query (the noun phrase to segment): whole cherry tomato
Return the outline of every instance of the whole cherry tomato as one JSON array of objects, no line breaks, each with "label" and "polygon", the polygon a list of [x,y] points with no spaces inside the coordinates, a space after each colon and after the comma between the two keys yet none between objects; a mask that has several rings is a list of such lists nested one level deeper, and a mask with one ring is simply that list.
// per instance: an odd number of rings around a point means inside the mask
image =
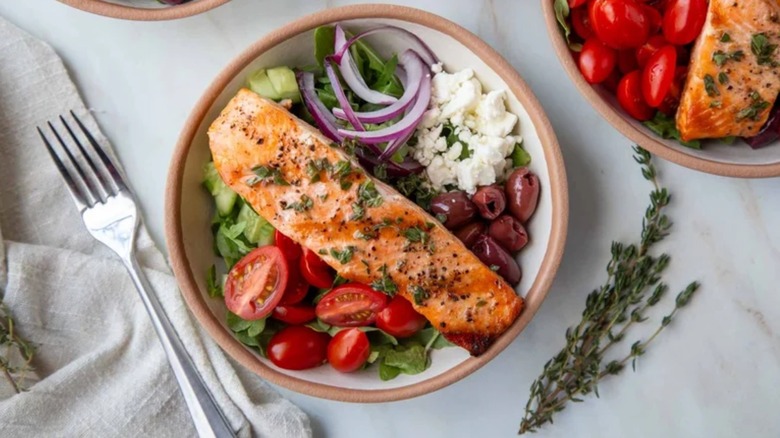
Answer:
[{"label": "whole cherry tomato", "polygon": [[299,267],[300,271],[304,278],[309,284],[318,288],[328,288],[332,286],[335,277],[332,268],[319,257],[316,252],[304,248]]},{"label": "whole cherry tomato", "polygon": [[584,43],[578,62],[580,71],[586,80],[592,84],[600,83],[606,79],[614,69],[617,61],[617,56],[616,51],[603,43],[596,38],[591,38]]},{"label": "whole cherry tomato", "polygon": [[654,111],[643,99],[641,85],[641,75],[639,70],[626,74],[618,85],[617,94],[618,101],[623,109],[634,118],[641,121],[649,120],[653,117]]},{"label": "whole cherry tomato", "polygon": [[586,40],[594,36],[594,32],[590,25],[587,8],[583,7],[584,8],[573,9],[571,12],[571,20],[574,32],[584,40]]},{"label": "whole cherry tomato", "polygon": [[626,49],[618,51],[617,56],[617,63],[620,73],[626,74],[639,68],[635,51],[636,50],[630,49]]},{"label": "whole cherry tomato", "polygon": [[675,47],[671,45],[668,45],[655,52],[648,61],[642,72],[642,93],[646,103],[652,107],[659,107],[669,91],[675,76],[676,66],[676,59],[677,53]]},{"label": "whole cherry tomato", "polygon": [[568,0],[568,4],[571,9],[576,8],[586,3],[589,0]]},{"label": "whole cherry tomato", "polygon": [[662,25],[665,38],[671,43],[679,45],[684,45],[693,42],[701,32],[705,21],[708,7],[707,0],[669,0],[666,6]]},{"label": "whole cherry tomato", "polygon": [[369,340],[366,333],[356,328],[348,328],[340,331],[332,338],[328,345],[327,352],[328,361],[333,368],[341,372],[352,372],[361,368],[367,360],[371,350]]},{"label": "whole cherry tomato", "polygon": [[617,49],[636,48],[646,42],[650,35],[651,23],[644,5],[634,0],[593,0],[588,7],[590,24],[597,37],[608,46]]},{"label": "whole cherry tomato", "polygon": [[639,68],[644,68],[651,56],[657,52],[661,48],[669,44],[661,34],[650,37],[648,41],[638,48],[636,50],[636,57]]},{"label": "whole cherry tomato", "polygon": [[417,312],[409,301],[398,295],[396,295],[387,307],[378,314],[376,322],[377,327],[386,332],[398,338],[403,338],[411,336],[423,328],[424,328],[427,322],[426,318]]},{"label": "whole cherry tomato", "polygon": [[327,355],[327,348],[330,338],[329,334],[318,332],[306,326],[289,326],[276,333],[269,342],[267,349],[267,356],[278,367],[290,370],[301,370],[316,367],[325,362]]},{"label": "whole cherry tomato", "polygon": [[670,117],[674,116],[677,110],[687,77],[688,70],[688,66],[677,66],[674,79],[668,93],[661,104],[658,109],[665,114]]},{"label": "whole cherry tomato", "polygon": [[275,230],[274,235],[275,246],[277,246],[282,252],[287,260],[292,264],[298,261],[302,254],[302,250],[299,244],[277,230]]}]

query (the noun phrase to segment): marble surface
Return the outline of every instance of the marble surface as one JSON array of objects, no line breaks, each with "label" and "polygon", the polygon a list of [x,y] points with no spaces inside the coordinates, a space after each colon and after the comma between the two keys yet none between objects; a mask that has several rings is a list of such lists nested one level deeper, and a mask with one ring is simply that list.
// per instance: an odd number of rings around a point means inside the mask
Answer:
[{"label": "marble surface", "polygon": [[[675,223],[672,236],[662,247],[674,255],[667,279],[675,289],[696,278],[704,285],[693,301],[640,361],[636,373],[628,372],[601,384],[600,394],[559,414],[554,425],[545,427],[539,437],[780,437],[780,246],[780,179],[746,181],[699,174],[666,162],[659,164],[662,180],[674,193],[670,213]],[[359,405],[325,401],[280,390],[310,414],[317,436],[340,437],[494,437],[515,435],[531,383],[547,359],[560,348],[565,327],[577,321],[587,293],[603,280],[610,240],[636,238],[649,189],[632,160],[629,142],[611,128],[577,93],[553,54],[536,0],[408,0],[396,2],[432,11],[471,29],[508,58],[535,91],[553,123],[563,150],[570,183],[571,215],[566,254],[553,290],[533,322],[506,351],[474,375],[443,390],[412,400],[387,404]],[[127,169],[154,237],[163,245],[163,191],[170,154],[184,120],[198,96],[224,64],[245,47],[269,31],[307,13],[352,2],[299,0],[237,0],[203,15],[172,22],[146,23],[126,22],[91,15],[49,0],[2,0],[0,14],[50,44],[59,52]],[[631,333],[638,337],[653,327]]]}]

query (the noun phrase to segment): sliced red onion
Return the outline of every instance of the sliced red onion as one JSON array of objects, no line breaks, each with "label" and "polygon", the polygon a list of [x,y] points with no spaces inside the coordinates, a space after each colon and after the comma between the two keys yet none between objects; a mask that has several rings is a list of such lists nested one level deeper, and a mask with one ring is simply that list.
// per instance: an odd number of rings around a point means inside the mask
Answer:
[{"label": "sliced red onion", "polygon": [[401,138],[407,134],[409,130],[414,128],[418,125],[427,109],[431,96],[431,77],[430,73],[425,73],[422,78],[420,88],[417,99],[407,115],[398,122],[389,127],[374,131],[368,131],[364,132],[344,129],[339,129],[338,133],[344,137],[357,139],[363,143],[370,144],[376,144],[388,142]]},{"label": "sliced red onion", "polygon": [[421,173],[425,168],[424,166],[409,156],[405,157],[404,162],[398,163],[392,160],[386,161],[380,160],[380,158],[369,150],[361,148],[356,151],[356,153],[361,164],[372,171],[378,165],[382,164],[386,165],[388,176],[395,177],[402,177],[414,174]]},{"label": "sliced red onion", "polygon": [[347,45],[346,37],[343,28],[339,25],[335,25],[335,53],[341,53],[340,57],[334,55],[333,59],[337,61],[341,73],[344,80],[351,90],[358,96],[367,102],[378,104],[387,105],[391,104],[397,101],[395,97],[384,94],[368,87],[364,80],[361,76],[348,50],[344,49]]},{"label": "sliced red onion", "polygon": [[[405,29],[390,25],[386,25],[364,31],[354,36],[344,43],[341,48],[337,38],[335,46],[335,51],[334,56],[337,62],[341,61],[342,56],[344,56],[351,45],[358,40],[365,37],[376,33],[385,32],[390,32],[395,34],[403,39],[408,41],[413,49],[417,52],[428,67],[439,62],[436,56],[426,43],[413,33]],[[340,25],[336,25],[337,35]]]},{"label": "sliced red onion", "polygon": [[[366,123],[382,123],[392,119],[400,115],[408,107],[412,104],[419,91],[421,79],[423,74],[428,71],[419,55],[411,50],[406,50],[401,56],[399,62],[399,66],[403,66],[406,72],[405,89],[401,98],[394,103],[388,106],[378,110],[369,112],[357,112],[352,114],[360,121]],[[338,119],[348,120],[354,125],[349,117],[348,111],[338,108],[334,108],[333,113]]]},{"label": "sliced red onion", "polygon": [[344,119],[348,120],[357,131],[365,131],[365,129],[351,106],[332,65],[332,58],[328,55],[324,61],[325,69],[336,97],[342,108],[339,108],[340,112],[344,117]]},{"label": "sliced red onion", "polygon": [[336,119],[319,99],[315,91],[314,76],[312,72],[297,72],[296,77],[303,99],[302,99],[307,109],[314,119],[319,129],[330,139],[339,142],[343,141],[344,137],[338,133],[338,127]]}]

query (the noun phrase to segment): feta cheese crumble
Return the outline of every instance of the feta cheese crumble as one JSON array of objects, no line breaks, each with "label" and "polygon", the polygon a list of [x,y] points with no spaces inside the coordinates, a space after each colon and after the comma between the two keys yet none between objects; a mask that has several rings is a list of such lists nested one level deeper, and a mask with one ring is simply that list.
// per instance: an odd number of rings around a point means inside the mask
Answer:
[{"label": "feta cheese crumble", "polygon": [[521,143],[521,137],[510,135],[518,121],[518,116],[507,111],[505,90],[493,91],[483,94],[482,85],[474,76],[474,71],[468,68],[452,73],[445,72],[440,63],[432,66],[433,73],[431,103],[415,133],[417,142],[411,149],[414,158],[426,167],[426,172],[434,189],[443,190],[447,186],[454,186],[473,195],[479,186],[489,185],[503,180],[512,167],[510,157],[517,143]]}]

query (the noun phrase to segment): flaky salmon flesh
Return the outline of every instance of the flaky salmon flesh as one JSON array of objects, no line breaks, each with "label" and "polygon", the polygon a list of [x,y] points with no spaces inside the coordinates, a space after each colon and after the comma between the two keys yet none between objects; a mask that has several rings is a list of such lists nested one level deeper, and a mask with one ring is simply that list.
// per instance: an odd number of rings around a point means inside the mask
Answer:
[{"label": "flaky salmon flesh", "polygon": [[279,231],[305,247],[316,252],[344,278],[403,296],[450,341],[466,349],[473,355],[479,355],[516,320],[523,307],[523,301],[512,287],[468,250],[460,241],[429,214],[389,186],[370,176],[354,160],[315,129],[276,103],[243,88],[227,105],[208,131],[214,164],[223,180]]},{"label": "flaky salmon flesh", "polygon": [[755,136],[766,122],[780,90],[780,58],[776,49],[780,41],[780,0],[710,0],[705,25],[695,45],[688,75],[676,118],[676,124],[683,140],[735,136],[748,137]]}]

